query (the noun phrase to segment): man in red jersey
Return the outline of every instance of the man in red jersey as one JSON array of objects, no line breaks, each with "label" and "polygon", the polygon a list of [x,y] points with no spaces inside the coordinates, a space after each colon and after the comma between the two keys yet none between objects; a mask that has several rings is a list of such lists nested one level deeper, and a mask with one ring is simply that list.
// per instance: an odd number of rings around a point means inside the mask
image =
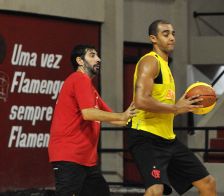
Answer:
[{"label": "man in red jersey", "polygon": [[97,150],[100,128],[100,122],[102,121],[118,125],[125,125],[128,119],[133,117],[135,114],[135,109],[132,104],[124,113],[113,113],[111,110],[102,99],[92,84],[92,78],[99,72],[101,59],[98,56],[97,52],[93,46],[85,45],[78,45],[73,50],[71,56],[71,61],[75,70],[65,81],[58,98],[55,108],[50,133],[50,140],[48,149],[50,162],[52,163],[55,174],[56,192],[56,196],[108,196],[110,195],[108,186],[97,166]]}]

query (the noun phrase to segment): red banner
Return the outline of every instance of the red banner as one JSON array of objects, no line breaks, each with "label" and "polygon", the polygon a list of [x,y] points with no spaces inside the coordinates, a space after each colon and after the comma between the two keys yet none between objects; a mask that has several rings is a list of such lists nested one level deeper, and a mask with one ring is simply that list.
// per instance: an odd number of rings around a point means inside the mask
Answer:
[{"label": "red banner", "polygon": [[44,188],[53,186],[53,174],[48,159],[47,149],[49,138],[49,131],[53,113],[54,106],[59,92],[64,80],[72,71],[70,60],[70,54],[73,47],[77,44],[82,43],[86,43],[94,45],[99,49],[100,25],[96,23],[89,23],[58,18],[43,17],[7,12],[0,12],[0,111],[0,136],[1,140],[0,145],[0,191],[30,188]]}]

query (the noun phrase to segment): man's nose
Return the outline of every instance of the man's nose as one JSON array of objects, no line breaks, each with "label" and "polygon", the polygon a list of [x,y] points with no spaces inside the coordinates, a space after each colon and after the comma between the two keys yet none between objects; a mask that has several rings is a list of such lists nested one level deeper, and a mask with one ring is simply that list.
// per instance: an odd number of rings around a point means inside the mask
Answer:
[{"label": "man's nose", "polygon": [[101,61],[100,57],[97,57],[97,62],[101,62]]},{"label": "man's nose", "polygon": [[169,37],[170,40],[175,40],[174,34],[173,36],[172,33]]}]

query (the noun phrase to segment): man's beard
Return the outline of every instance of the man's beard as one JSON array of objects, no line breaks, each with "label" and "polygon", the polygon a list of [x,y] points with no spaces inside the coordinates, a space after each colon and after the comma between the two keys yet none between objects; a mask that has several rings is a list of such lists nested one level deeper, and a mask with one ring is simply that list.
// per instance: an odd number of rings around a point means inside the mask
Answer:
[{"label": "man's beard", "polygon": [[86,61],[84,63],[84,67],[85,71],[88,75],[92,77],[98,74],[100,70],[100,65],[98,64],[96,64],[92,66]]},{"label": "man's beard", "polygon": [[93,72],[96,74],[98,74],[100,70],[100,65],[99,64],[95,64],[94,66],[93,64],[92,71]]}]

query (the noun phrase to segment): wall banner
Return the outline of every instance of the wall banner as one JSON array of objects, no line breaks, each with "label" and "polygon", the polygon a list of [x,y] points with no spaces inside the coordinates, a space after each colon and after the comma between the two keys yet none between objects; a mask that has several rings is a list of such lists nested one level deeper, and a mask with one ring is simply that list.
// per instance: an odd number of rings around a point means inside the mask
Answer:
[{"label": "wall banner", "polygon": [[72,71],[70,60],[70,54],[72,49],[76,44],[85,43],[95,45],[97,49],[99,48],[100,28],[100,24],[94,23],[42,16],[0,11],[0,142],[0,191],[30,188],[44,188],[53,186],[53,177],[51,166],[48,162],[47,148],[49,139],[49,131],[53,113],[54,106],[59,92],[64,80]]}]

